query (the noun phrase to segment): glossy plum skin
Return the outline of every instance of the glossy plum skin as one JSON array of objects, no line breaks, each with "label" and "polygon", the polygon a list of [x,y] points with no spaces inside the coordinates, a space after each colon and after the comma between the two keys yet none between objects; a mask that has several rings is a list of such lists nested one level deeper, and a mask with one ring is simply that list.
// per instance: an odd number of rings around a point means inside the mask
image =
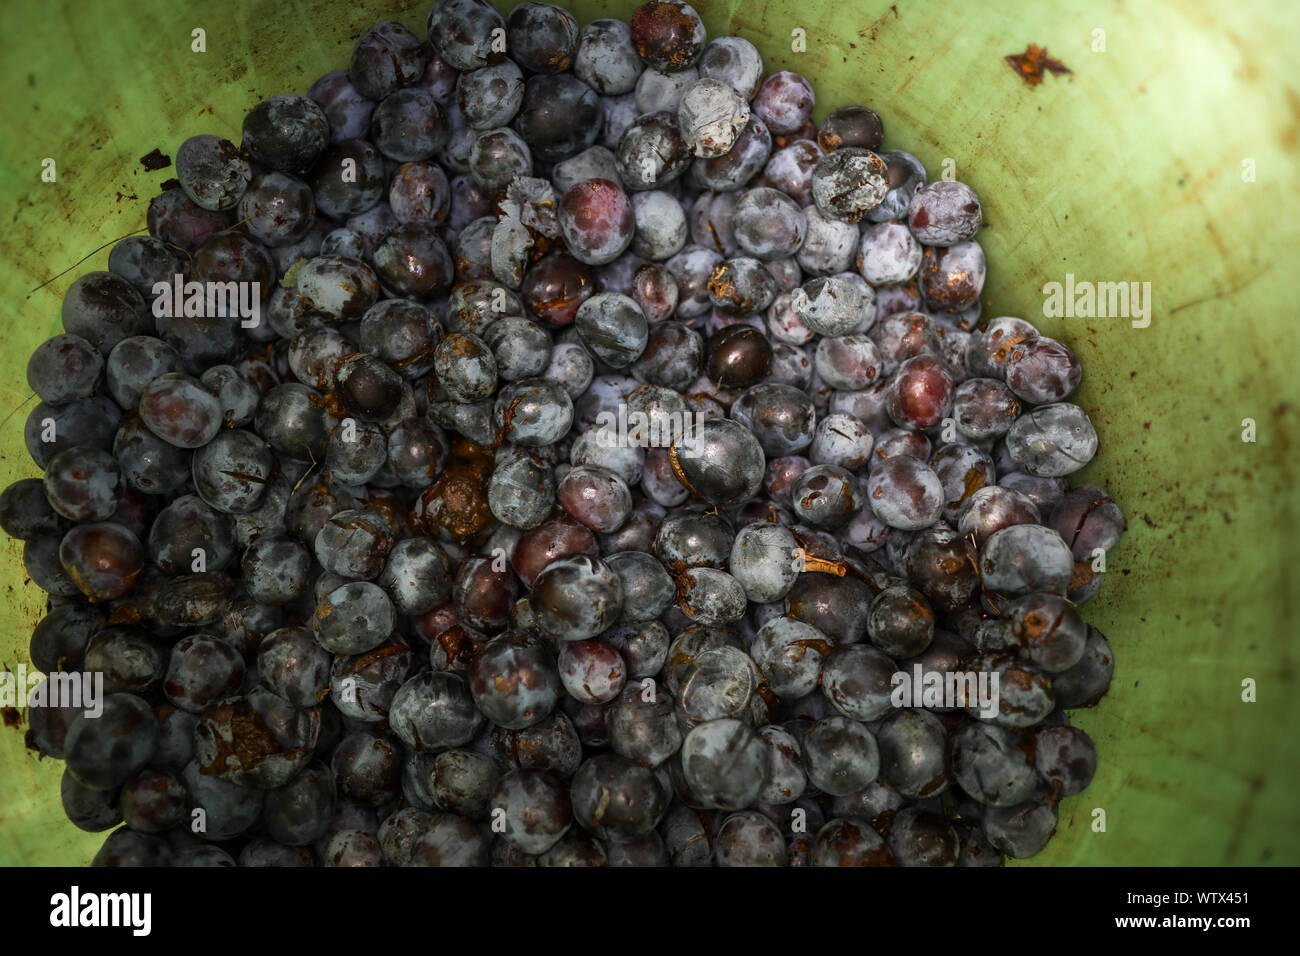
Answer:
[{"label": "glossy plum skin", "polygon": [[940,359],[927,355],[917,355],[901,364],[893,380],[888,406],[890,416],[899,426],[920,430],[930,429],[940,424],[948,414],[952,404],[953,388],[952,378]]},{"label": "glossy plum skin", "polygon": [[571,253],[588,265],[604,265],[619,257],[631,244],[635,221],[630,200],[617,184],[607,179],[591,179],[576,184],[566,191],[560,202],[558,213],[561,230]]},{"label": "glossy plum skin", "polygon": [[778,71],[771,74],[763,81],[754,97],[753,110],[777,135],[789,135],[801,131],[810,120],[815,101],[815,95],[811,84],[805,77],[791,71]]},{"label": "glossy plum skin", "polygon": [[575,317],[575,327],[581,342],[594,358],[615,369],[623,369],[640,359],[649,341],[649,327],[641,307],[630,297],[618,292],[602,292],[583,303]]},{"label": "glossy plum skin", "polygon": [[876,515],[889,526],[907,531],[918,531],[934,523],[941,515],[944,501],[942,484],[934,471],[918,459],[906,454],[900,454],[886,459],[873,469],[867,483],[868,502]]},{"label": "glossy plum skin", "polygon": [[704,49],[706,33],[699,16],[689,4],[667,0],[653,0],[638,7],[629,21],[629,34],[636,52],[650,67],[665,72],[673,72],[690,68],[698,61]]},{"label": "glossy plum skin", "polygon": [[543,632],[560,641],[580,641],[590,639],[608,628],[618,619],[622,604],[622,587],[618,576],[602,561],[581,555],[551,561],[534,582],[530,598],[536,626]]},{"label": "glossy plum skin", "polygon": [[499,810],[505,825],[500,835],[504,841],[526,853],[539,854],[549,850],[563,837],[573,823],[573,808],[567,788],[549,772],[533,769],[513,770],[502,776],[489,800],[489,805]]},{"label": "glossy plum skin", "polygon": [[66,519],[79,522],[108,520],[116,512],[124,493],[122,472],[113,457],[105,452],[90,448],[75,448],[63,451],[53,457],[45,469],[44,486],[47,500],[51,508]]},{"label": "glossy plum skin", "polygon": [[153,380],[144,388],[139,401],[139,412],[142,420],[158,437],[180,448],[197,448],[206,444],[216,435],[222,424],[222,409],[215,395],[194,378],[180,373],[166,373]]},{"label": "glossy plum skin", "polygon": [[495,723],[511,729],[521,729],[537,723],[546,717],[554,707],[560,690],[560,681],[550,654],[534,644],[507,638],[499,638],[487,645],[471,664],[469,676],[471,693],[478,708]]},{"label": "glossy plum skin", "polygon": [[58,548],[59,560],[73,582],[90,601],[105,601],[120,597],[132,590],[144,566],[144,550],[136,536],[127,528],[112,522],[79,525],[64,536]]},{"label": "glossy plum skin", "polygon": [[545,257],[535,264],[526,274],[520,291],[529,307],[538,318],[551,327],[561,327],[572,323],[580,306],[596,292],[594,276],[589,266],[570,254],[561,252]]}]

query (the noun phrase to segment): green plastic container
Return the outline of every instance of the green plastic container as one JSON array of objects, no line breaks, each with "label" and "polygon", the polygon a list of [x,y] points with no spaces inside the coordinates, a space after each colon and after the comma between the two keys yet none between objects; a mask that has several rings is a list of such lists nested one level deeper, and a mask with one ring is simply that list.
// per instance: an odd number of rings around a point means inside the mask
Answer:
[{"label": "green plastic container", "polygon": [[[1076,401],[1089,410],[1103,442],[1098,460],[1073,478],[1108,488],[1129,515],[1129,533],[1108,559],[1106,585],[1084,614],[1109,637],[1118,661],[1111,692],[1097,707],[1074,715],[1097,742],[1101,767],[1088,791],[1063,802],[1059,830],[1035,864],[1300,864],[1300,700],[1297,696],[1297,436],[1300,432],[1300,353],[1293,275],[1300,242],[1300,100],[1293,73],[1300,56],[1300,6],[1213,0],[1182,9],[1162,2],[927,3],[730,1],[697,4],[712,35],[736,32],[758,45],[770,70],[792,68],[814,80],[819,118],[836,105],[866,102],[883,115],[887,147],[913,151],[937,179],[946,162],[980,193],[988,223],[979,236],[990,262],[983,314],[1023,316],[1076,349],[1086,370]],[[175,4],[157,0],[114,0],[66,7],[12,0],[0,7],[0,195],[4,353],[0,370],[0,482],[38,474],[23,448],[23,424],[31,405],[24,369],[31,348],[58,330],[60,298],[77,274],[105,267],[108,243],[144,225],[146,203],[174,169],[147,173],[138,160],[157,146],[170,155],[188,135],[212,131],[238,141],[242,114],[264,95],[305,89],[321,73],[346,66],[355,37],[377,19],[399,19],[423,35],[428,3],[387,2]],[[0,864],[87,863],[103,839],[65,821],[57,795],[62,764],[26,753],[20,728],[0,727]],[[1148,328],[1124,318],[1047,318],[1042,288],[1069,275],[1077,282],[1150,282],[1152,310]],[[0,667],[27,661],[27,641],[45,598],[23,575],[18,544],[5,539],[0,564],[4,601]],[[1029,89],[1003,58],[1041,45],[1073,71]],[[572,4],[581,21],[630,14],[635,2]],[[193,30],[206,30],[206,53],[191,52]],[[40,179],[45,158],[56,161],[57,182]],[[32,289],[89,254],[85,261],[33,294]],[[1244,419],[1254,420],[1255,442],[1242,441]],[[1255,682],[1256,703],[1242,701],[1246,679]]]}]

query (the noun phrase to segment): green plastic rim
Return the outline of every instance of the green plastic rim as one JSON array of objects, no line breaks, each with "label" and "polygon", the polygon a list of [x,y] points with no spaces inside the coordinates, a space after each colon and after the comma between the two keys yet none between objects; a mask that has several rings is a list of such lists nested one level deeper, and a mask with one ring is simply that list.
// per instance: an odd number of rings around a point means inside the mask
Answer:
[{"label": "green plastic rim", "polygon": [[[1108,581],[1084,615],[1110,638],[1118,663],[1111,691],[1098,707],[1073,716],[1096,740],[1101,765],[1089,790],[1063,802],[1057,835],[1032,864],[1127,865],[1300,864],[1300,704],[1297,697],[1297,452],[1300,351],[1292,270],[1300,241],[1300,96],[1292,79],[1300,54],[1300,6],[1208,0],[1189,8],[1169,2],[917,4],[729,0],[697,4],[711,35],[735,32],[757,44],[769,69],[795,69],[814,81],[820,118],[836,105],[864,102],[883,116],[887,147],[912,151],[937,178],[947,163],[980,193],[988,223],[979,236],[990,262],[983,314],[1023,316],[1076,350],[1086,370],[1076,401],[1089,411],[1102,439],[1100,457],[1071,480],[1107,487],[1129,515],[1129,534],[1107,559]],[[427,2],[231,3],[188,10],[162,0],[115,0],[57,8],[30,0],[0,5],[0,194],[4,355],[0,369],[0,481],[39,474],[24,449],[27,355],[58,328],[61,297],[78,274],[105,266],[110,241],[143,226],[147,202],[174,169],[146,172],[138,159],[158,146],[170,156],[187,136],[210,131],[238,141],[242,114],[265,95],[306,89],[319,74],[346,67],[354,38],[377,19],[398,19],[423,36]],[[24,723],[0,732],[0,864],[77,865],[89,862],[105,835],[81,833],[65,820],[58,798],[61,762],[37,759],[23,748]],[[1074,282],[1150,282],[1151,324],[1139,329],[1130,317],[1045,317],[1043,287]],[[6,595],[0,668],[26,663],[29,633],[43,612],[44,597],[24,576],[19,544],[5,539],[0,571]],[[1029,89],[1003,59],[1034,42],[1073,71]],[[630,14],[635,2],[564,3],[583,21]],[[106,247],[37,292],[31,290],[101,246]],[[193,30],[205,30],[206,53],[192,52]],[[41,181],[46,158],[55,160],[56,182]],[[1255,702],[1243,701],[1243,682],[1253,682]]]}]

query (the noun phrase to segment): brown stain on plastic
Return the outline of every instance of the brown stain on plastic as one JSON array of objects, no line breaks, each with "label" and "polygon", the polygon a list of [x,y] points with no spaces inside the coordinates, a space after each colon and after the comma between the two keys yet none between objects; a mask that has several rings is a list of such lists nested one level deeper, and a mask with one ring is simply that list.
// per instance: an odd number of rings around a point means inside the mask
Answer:
[{"label": "brown stain on plastic", "polygon": [[1030,43],[1023,53],[1003,57],[1013,70],[1023,79],[1027,86],[1033,88],[1040,84],[1048,71],[1057,76],[1073,73],[1059,60],[1049,57],[1047,49]]}]

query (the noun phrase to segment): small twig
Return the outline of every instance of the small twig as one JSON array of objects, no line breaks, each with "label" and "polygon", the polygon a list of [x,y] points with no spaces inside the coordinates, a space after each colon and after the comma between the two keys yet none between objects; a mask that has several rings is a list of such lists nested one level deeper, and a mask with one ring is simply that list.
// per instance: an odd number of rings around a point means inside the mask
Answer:
[{"label": "small twig", "polygon": [[107,241],[73,264],[45,281],[29,292],[26,298],[30,298],[34,294],[85,262],[106,247],[134,235],[148,231],[147,226]]},{"label": "small twig", "polygon": [[306,447],[311,463],[311,467],[303,474],[295,485],[291,492],[291,496],[296,493],[302,484],[312,473],[316,468],[318,464],[315,459],[310,447]]},{"label": "small twig", "polygon": [[11,418],[29,402],[36,397],[36,393],[32,392],[26,399],[12,410],[0,423],[0,427],[7,423]]}]

